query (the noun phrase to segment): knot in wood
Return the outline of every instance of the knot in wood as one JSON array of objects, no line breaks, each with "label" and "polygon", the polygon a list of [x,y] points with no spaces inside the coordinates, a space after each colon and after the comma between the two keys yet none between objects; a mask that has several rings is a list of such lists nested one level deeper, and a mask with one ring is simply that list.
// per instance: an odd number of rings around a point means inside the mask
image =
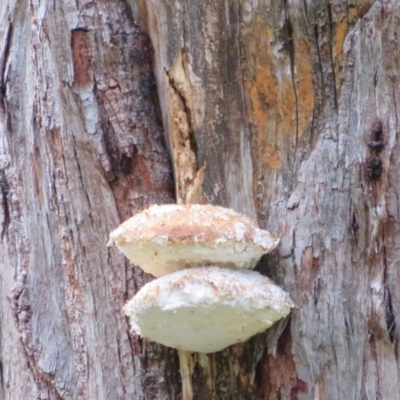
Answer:
[{"label": "knot in wood", "polygon": [[374,122],[372,126],[372,131],[375,135],[375,137],[377,140],[381,137],[383,130],[382,124],[380,120],[378,120]]},{"label": "knot in wood", "polygon": [[372,124],[371,130],[370,128],[369,139],[370,139],[367,143],[367,145],[371,150],[376,152],[379,153],[384,149],[385,145],[383,138],[383,127],[381,121],[377,120]]},{"label": "knot in wood", "polygon": [[378,157],[372,157],[367,160],[367,161],[365,169],[365,175],[367,179],[371,181],[375,181],[379,179],[381,176],[383,171],[383,167],[381,159]]},{"label": "knot in wood", "polygon": [[375,140],[368,142],[367,145],[370,149],[375,151],[377,152],[381,152],[384,148],[384,142],[381,140]]}]

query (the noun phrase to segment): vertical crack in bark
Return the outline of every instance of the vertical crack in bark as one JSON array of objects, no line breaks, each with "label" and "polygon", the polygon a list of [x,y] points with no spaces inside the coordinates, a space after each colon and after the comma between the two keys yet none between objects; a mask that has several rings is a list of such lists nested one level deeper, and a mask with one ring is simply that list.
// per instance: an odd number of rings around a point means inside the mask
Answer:
[{"label": "vertical crack in bark", "polygon": [[[316,100],[317,104],[314,104],[310,129],[309,144],[310,148],[313,148],[317,139],[314,134],[318,134],[317,124],[318,122],[318,116],[319,100],[318,102],[319,95],[314,92],[319,91],[318,87],[315,82],[313,82],[314,96]],[[307,29],[309,33],[309,41],[311,49],[310,50],[312,53],[312,44],[313,46],[312,40],[314,36],[315,42],[315,47],[317,48],[317,52],[320,66],[321,64],[321,59],[319,51],[318,42],[318,35],[317,28],[314,24],[314,28],[310,28],[310,21],[309,17],[308,10],[307,0],[303,0],[304,13]],[[312,62],[314,65],[314,57],[312,57]],[[315,75],[313,79],[316,79]]]},{"label": "vertical crack in bark", "polygon": [[3,217],[1,225],[0,240],[1,244],[3,241],[4,237],[8,231],[8,229],[10,222],[10,214],[8,200],[7,196],[9,191],[9,185],[6,179],[4,171],[0,171],[0,189],[2,209],[3,213]]},{"label": "vertical crack in bark", "polygon": [[314,139],[314,134],[316,131],[315,127],[316,121],[316,110],[314,106],[313,110],[310,129],[310,134],[308,144],[310,147],[311,148],[313,147]]},{"label": "vertical crack in bark", "polygon": [[316,44],[317,53],[318,57],[318,61],[320,70],[321,78],[321,85],[323,88],[325,84],[324,79],[323,69],[322,65],[321,54],[319,45],[319,41],[318,26],[316,22],[314,25],[314,36]]},{"label": "vertical crack in bark", "polygon": [[13,25],[10,23],[7,30],[5,44],[4,51],[1,58],[0,69],[0,105],[4,112],[5,108],[6,86],[6,82],[7,80],[5,75],[6,73],[7,63],[9,58],[11,45],[11,41],[13,32]]},{"label": "vertical crack in bark", "polygon": [[[386,248],[385,244],[383,246],[383,258],[384,268],[383,277],[384,295],[385,313],[385,317],[386,327],[389,337],[390,342],[394,343],[395,338],[396,324],[395,315],[393,306],[391,293],[388,284],[388,268],[387,259]],[[382,242],[385,243],[385,234],[383,229],[382,236]]]},{"label": "vertical crack in bark", "polygon": [[188,13],[187,11],[189,7],[188,8],[188,4],[187,0],[185,0],[183,9],[182,14],[182,32],[183,50],[186,51],[187,51],[187,40],[186,27],[188,24]]},{"label": "vertical crack in bark", "polygon": [[3,369],[3,365],[1,361],[0,362],[0,385],[2,393],[4,393],[4,382]]},{"label": "vertical crack in bark", "polygon": [[[239,53],[238,58],[239,70],[241,75],[242,101],[241,103],[243,104],[245,121],[245,128],[247,131],[248,127],[248,117],[247,100],[245,95],[246,91],[245,86],[246,79],[245,78],[245,73],[244,68],[242,64],[242,60],[245,60],[245,54],[242,49],[241,34],[241,25],[238,30],[238,36],[237,40],[238,46],[238,51]],[[241,5],[241,1],[239,1],[239,21],[243,21],[243,13]]]},{"label": "vertical crack in bark", "polygon": [[321,285],[321,277],[320,268],[319,257],[315,257],[313,254],[312,260],[313,280],[312,284],[313,290],[313,298],[315,307],[317,307],[320,295],[322,290]]},{"label": "vertical crack in bark", "polygon": [[184,50],[180,49],[170,69],[165,71],[165,75],[168,87],[169,101],[170,106],[169,108],[170,120],[172,156],[174,166],[176,195],[176,199],[178,203],[186,203],[188,190],[193,185],[198,167],[197,162],[197,153],[198,149],[194,134],[194,112],[190,97],[191,93],[191,86],[186,65]]},{"label": "vertical crack in bark", "polygon": [[306,21],[307,21],[307,25],[309,24],[308,15],[308,11],[307,0],[303,0],[303,4],[305,13]]},{"label": "vertical crack in bark", "polygon": [[333,88],[334,100],[335,110],[338,110],[337,96],[336,83],[336,77],[334,65],[333,44],[334,37],[333,32],[333,21],[331,7],[330,3],[328,1],[327,8],[329,25],[330,39],[329,43],[330,57],[331,66],[333,79]]},{"label": "vertical crack in bark", "polygon": [[296,261],[295,248],[296,250],[296,233],[295,229],[293,229],[292,234],[291,254],[290,256],[292,261],[294,274],[295,276],[295,281],[297,281],[298,277],[297,273],[298,273]]},{"label": "vertical crack in bark", "polygon": [[295,143],[294,156],[293,167],[295,168],[297,154],[299,131],[299,115],[298,96],[295,78],[295,51],[293,33],[293,29],[290,16],[289,5],[287,4],[287,0],[284,0],[285,14],[285,25],[287,37],[287,42],[286,44],[289,55],[290,64],[291,78],[295,100],[295,116],[296,120],[295,137]]},{"label": "vertical crack in bark", "polygon": [[[352,214],[350,226],[351,235],[353,242],[357,245],[358,240],[358,236],[359,224],[358,224],[356,216],[355,211],[353,211]],[[352,246],[352,250],[353,248],[355,246]]]},{"label": "vertical crack in bark", "polygon": [[350,341],[353,334],[353,330],[351,329],[349,321],[347,316],[345,312],[344,315],[344,319],[345,337],[348,348],[351,348],[351,344]]},{"label": "vertical crack in bark", "polygon": [[194,154],[196,161],[197,159],[197,153],[198,149],[197,144],[194,133],[191,111],[186,98],[182,90],[168,71],[166,71],[168,78],[170,86],[178,97],[182,106],[187,119],[188,127],[188,133],[189,133],[188,137],[190,145],[190,148]]},{"label": "vertical crack in bark", "polygon": [[388,333],[389,337],[391,343],[394,343],[396,327],[396,324],[394,312],[392,301],[391,293],[388,287],[386,285],[385,287],[385,295],[384,293],[385,301],[385,319]]},{"label": "vertical crack in bark", "polygon": [[[396,127],[400,126],[399,125],[399,121],[398,116],[399,115],[398,110],[396,99],[397,98],[396,93],[398,89],[397,89],[396,85],[393,85],[392,88],[392,97],[394,108],[394,115],[396,123]],[[398,140],[398,135],[394,135],[395,141],[393,145],[393,149],[397,144]]]}]

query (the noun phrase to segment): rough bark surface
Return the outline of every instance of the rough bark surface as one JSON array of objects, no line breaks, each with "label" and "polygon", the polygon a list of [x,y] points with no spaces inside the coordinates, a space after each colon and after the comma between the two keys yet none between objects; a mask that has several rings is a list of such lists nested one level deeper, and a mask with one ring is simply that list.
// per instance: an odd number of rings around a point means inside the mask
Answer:
[{"label": "rough bark surface", "polygon": [[80,2],[78,9],[76,2],[5,1],[1,5],[0,19],[2,28],[0,42],[1,66],[0,176],[1,186],[1,332],[2,394],[4,399],[82,399],[175,398],[180,390],[177,357],[173,351],[130,337],[128,324],[121,310],[124,303],[147,278],[137,269],[132,269],[120,253],[106,247],[109,232],[130,215],[152,203],[172,202],[174,198],[171,167],[157,115],[157,93],[151,65],[151,45],[148,36],[134,25],[128,8],[124,1]]},{"label": "rough bark surface", "polygon": [[[395,320],[399,317],[398,252],[396,241],[399,220],[397,191],[398,125],[398,63],[397,27],[400,15],[399,4],[394,1],[275,1],[189,2],[151,0],[138,2],[138,17],[152,39],[155,53],[155,69],[162,106],[164,126],[174,155],[176,138],[182,132],[173,125],[179,111],[185,113],[194,156],[199,167],[206,161],[205,194],[208,201],[228,206],[257,218],[259,224],[282,236],[279,252],[266,260],[266,271],[290,292],[297,305],[290,324],[279,341],[273,331],[269,333],[262,361],[258,364],[260,348],[238,347],[213,356],[218,372],[212,390],[203,389],[194,398],[254,398],[256,391],[264,399],[332,399],[391,398],[399,395],[397,330]],[[178,112],[171,106],[176,92],[184,104]],[[181,164],[174,162],[176,177],[182,176]],[[195,383],[202,375],[200,366],[193,377]],[[243,363],[237,353],[252,362]],[[175,78],[178,62],[182,72]],[[258,363],[257,376],[253,367]]]},{"label": "rough bark surface", "polygon": [[297,306],[290,319],[247,342],[213,355],[192,355],[191,360],[194,399],[393,399],[399,396],[400,249],[396,241],[400,234],[399,167],[399,48],[400,4],[395,0],[273,0],[216,1],[150,0],[74,1],[3,0],[0,4],[0,399],[180,399],[181,393],[177,352],[132,336],[120,308],[149,277],[129,265],[118,251],[106,247],[108,233],[130,215],[152,203],[184,201],[198,169],[206,163],[203,192],[208,203],[225,205],[246,214],[282,238],[278,251],[262,260],[259,269],[289,291]]}]

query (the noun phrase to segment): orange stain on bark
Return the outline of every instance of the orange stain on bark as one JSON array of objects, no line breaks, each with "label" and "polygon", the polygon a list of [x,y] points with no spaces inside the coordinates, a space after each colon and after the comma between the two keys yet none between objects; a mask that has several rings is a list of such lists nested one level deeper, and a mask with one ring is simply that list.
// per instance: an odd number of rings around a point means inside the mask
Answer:
[{"label": "orange stain on bark", "polygon": [[334,48],[335,52],[335,56],[336,56],[340,65],[344,64],[343,63],[343,46],[344,42],[348,29],[348,21],[346,18],[342,18],[344,19],[336,25],[335,46]]},{"label": "orange stain on bark", "polygon": [[280,113],[282,127],[281,130],[283,135],[295,136],[296,126],[296,99],[291,74],[287,72],[283,77],[281,85],[281,96],[279,96],[277,100]]},{"label": "orange stain on bark", "polygon": [[254,66],[255,73],[253,79],[247,83],[250,96],[251,108],[250,120],[256,128],[257,136],[256,141],[258,154],[257,158],[261,164],[269,169],[275,170],[280,167],[281,154],[280,147],[283,132],[281,128],[281,121],[286,118],[285,116],[290,110],[290,93],[288,82],[279,82],[279,77],[276,73],[277,68],[275,57],[272,51],[270,44],[273,38],[273,29],[264,26],[265,21],[261,19],[256,22],[249,37],[249,44],[248,51],[255,61]]},{"label": "orange stain on bark", "polygon": [[295,78],[298,108],[298,136],[301,138],[309,125],[313,114],[315,104],[313,83],[312,80],[312,71],[311,58],[309,54],[309,49],[307,43],[304,38],[301,38],[296,36],[294,40],[295,50]]},{"label": "orange stain on bark", "polygon": [[348,31],[348,18],[343,18],[341,22],[336,25],[334,43],[334,69],[336,77],[336,88],[339,89],[340,84],[340,80],[343,63],[344,54],[343,53],[343,47],[345,38]]},{"label": "orange stain on bark", "polygon": [[355,20],[359,20],[357,19],[361,18],[367,13],[374,2],[370,0],[358,0],[355,5],[349,5],[348,10],[348,14]]},{"label": "orange stain on bark", "polygon": [[252,114],[250,118],[256,127],[257,133],[257,139],[259,155],[259,159],[263,165],[267,165],[269,169],[278,169],[280,165],[280,154],[277,135],[277,122],[276,117],[279,117],[277,107],[277,98],[279,94],[278,82],[273,73],[273,69],[268,66],[264,67],[258,64],[255,81],[251,83],[250,96]]},{"label": "orange stain on bark", "polygon": [[74,70],[74,84],[81,87],[92,84],[93,73],[91,67],[91,60],[88,37],[87,38],[88,33],[83,30],[73,30],[71,33],[71,45],[72,55]]},{"label": "orange stain on bark", "polygon": [[276,43],[273,29],[266,27],[266,22],[260,16],[249,33],[248,50],[254,61],[254,78],[247,82],[250,98],[250,120],[256,128],[257,134],[256,138],[258,155],[262,168],[273,170],[279,169],[284,162],[282,149],[289,143],[293,146],[296,129],[299,138],[305,133],[311,120],[315,104],[312,77],[312,68],[308,45],[304,38],[294,29],[294,64],[292,72],[288,53],[277,57],[276,50],[272,44]]},{"label": "orange stain on bark", "polygon": [[[301,138],[309,132],[315,105],[310,45],[298,26],[293,25],[293,37],[280,36],[272,26],[268,16],[264,12],[255,13],[251,23],[242,30],[244,57],[246,61],[245,74],[245,86],[248,102],[248,116],[252,129],[253,187],[254,198],[263,198],[268,195],[263,188],[266,181],[270,185],[270,178],[274,175],[274,171],[291,167],[287,156],[289,152],[291,160],[295,159],[296,146],[302,146]],[[293,53],[291,53],[290,40],[293,40]]]}]

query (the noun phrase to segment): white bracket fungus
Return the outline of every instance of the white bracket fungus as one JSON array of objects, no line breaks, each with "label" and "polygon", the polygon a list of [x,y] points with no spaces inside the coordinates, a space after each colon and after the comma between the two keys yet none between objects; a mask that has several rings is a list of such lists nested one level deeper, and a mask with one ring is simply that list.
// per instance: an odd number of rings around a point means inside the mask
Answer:
[{"label": "white bracket fungus", "polygon": [[252,220],[229,209],[208,205],[171,205],[153,206],[129,219],[122,224],[110,234],[109,246],[114,243],[132,263],[139,266],[145,271],[157,277],[171,273],[177,270],[189,267],[211,265],[238,268],[253,269],[262,255],[274,249],[280,240],[266,231],[259,229]]},{"label": "white bracket fungus", "polygon": [[288,315],[294,305],[287,294],[267,278],[251,270],[262,256],[276,247],[279,240],[266,231],[260,229],[248,218],[229,209],[208,205],[170,205],[151,207],[126,221],[110,234],[110,245],[115,243],[131,262],[159,278],[145,285],[123,308],[130,319],[132,329],[141,336],[180,350],[207,353],[219,351],[235,343],[242,342],[255,334],[263,331],[280,319]]},{"label": "white bracket fungus", "polygon": [[174,348],[194,352],[209,353],[219,351],[233,344],[245,341],[255,334],[265,330],[278,320],[288,315],[293,304],[288,295],[267,278],[254,271],[224,269],[216,267],[200,267],[178,271],[155,280],[145,285],[132,300],[125,305],[124,310],[129,317],[132,329],[141,336]]}]

